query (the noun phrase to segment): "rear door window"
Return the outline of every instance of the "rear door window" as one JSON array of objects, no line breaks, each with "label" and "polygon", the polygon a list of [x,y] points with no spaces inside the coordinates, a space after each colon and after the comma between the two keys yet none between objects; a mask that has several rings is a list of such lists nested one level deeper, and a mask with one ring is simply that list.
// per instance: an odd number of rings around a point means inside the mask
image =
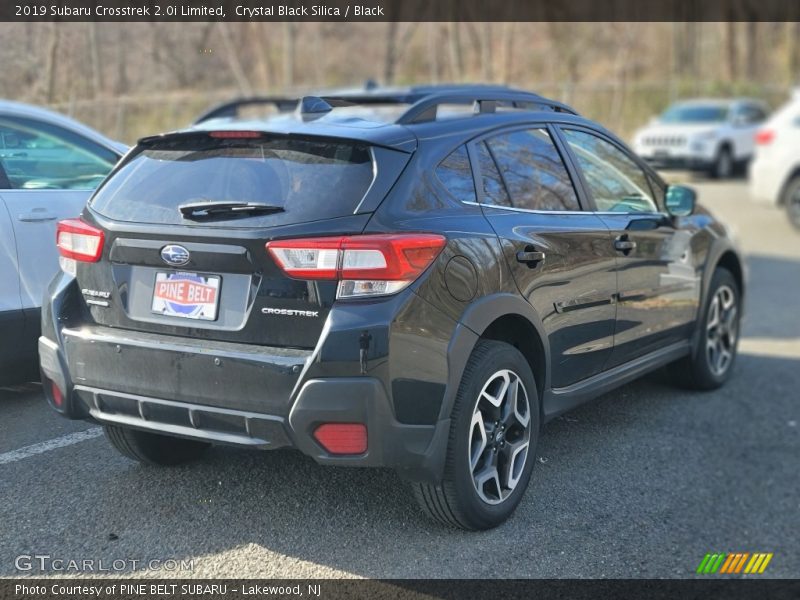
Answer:
[{"label": "rear door window", "polygon": [[[102,215],[116,220],[143,223],[254,227],[280,225],[341,217],[353,214],[373,181],[373,159],[369,147],[364,144],[270,137],[254,139],[216,139],[201,135],[143,146],[98,190],[91,202],[92,209]],[[280,207],[282,211],[269,214],[226,213],[208,221],[187,221],[179,210],[179,206],[201,202],[254,202]]]},{"label": "rear door window", "polygon": [[522,209],[544,211],[580,211],[578,199],[568,172],[556,148],[547,131],[543,129],[531,129],[515,131],[490,138],[487,142],[507,188],[513,207]]}]

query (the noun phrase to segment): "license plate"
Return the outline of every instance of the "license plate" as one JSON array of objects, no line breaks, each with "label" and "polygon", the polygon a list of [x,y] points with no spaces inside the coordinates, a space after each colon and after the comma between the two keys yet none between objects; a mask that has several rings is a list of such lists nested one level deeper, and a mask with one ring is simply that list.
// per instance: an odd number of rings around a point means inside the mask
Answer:
[{"label": "license plate", "polygon": [[185,272],[156,272],[151,312],[168,316],[202,320],[213,320],[217,318],[221,277],[203,275]]}]

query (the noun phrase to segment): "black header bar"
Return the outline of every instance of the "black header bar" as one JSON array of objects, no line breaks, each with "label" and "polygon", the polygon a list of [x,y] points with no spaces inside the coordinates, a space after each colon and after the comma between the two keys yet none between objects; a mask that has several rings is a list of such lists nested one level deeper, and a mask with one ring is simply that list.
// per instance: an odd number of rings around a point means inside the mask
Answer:
[{"label": "black header bar", "polygon": [[405,21],[516,21],[650,22],[659,21],[800,21],[800,2],[795,0],[450,0],[204,0],[3,0],[0,4],[0,21],[12,22],[62,21],[69,22],[101,21],[158,22],[218,21],[238,22],[255,21],[364,21],[368,22]]}]

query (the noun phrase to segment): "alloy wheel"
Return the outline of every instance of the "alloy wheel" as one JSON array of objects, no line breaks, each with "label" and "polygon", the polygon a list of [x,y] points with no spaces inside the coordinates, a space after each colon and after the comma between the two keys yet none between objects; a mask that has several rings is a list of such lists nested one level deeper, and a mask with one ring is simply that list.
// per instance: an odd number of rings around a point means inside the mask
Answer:
[{"label": "alloy wheel", "polygon": [[499,504],[508,498],[516,487],[524,471],[530,445],[531,431],[530,405],[526,389],[519,376],[511,370],[500,370],[487,379],[476,401],[471,421],[468,451],[470,468],[473,485],[481,500],[489,504]]},{"label": "alloy wheel", "polygon": [[712,373],[718,377],[724,375],[733,360],[738,332],[738,310],[734,291],[726,284],[717,289],[711,301],[706,324],[706,353],[709,367]]}]

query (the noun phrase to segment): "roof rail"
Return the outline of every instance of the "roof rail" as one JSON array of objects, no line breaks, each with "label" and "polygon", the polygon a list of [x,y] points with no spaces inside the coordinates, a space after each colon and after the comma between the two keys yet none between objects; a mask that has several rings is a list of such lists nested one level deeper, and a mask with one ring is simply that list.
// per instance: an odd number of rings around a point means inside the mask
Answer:
[{"label": "roof rail", "polygon": [[205,121],[218,118],[234,118],[238,116],[239,111],[242,107],[259,105],[274,105],[279,112],[291,112],[297,107],[299,99],[296,97],[285,97],[260,96],[241,98],[218,105],[210,109],[196,118],[193,124],[196,125]]},{"label": "roof rail", "polygon": [[562,112],[577,115],[576,111],[567,105],[557,101],[551,100],[537,94],[521,91],[466,90],[427,95],[412,105],[396,122],[405,125],[436,120],[439,105],[448,104],[474,104],[475,114],[488,113],[494,113],[498,105],[506,104],[516,108],[526,108],[543,107],[558,112]]}]

